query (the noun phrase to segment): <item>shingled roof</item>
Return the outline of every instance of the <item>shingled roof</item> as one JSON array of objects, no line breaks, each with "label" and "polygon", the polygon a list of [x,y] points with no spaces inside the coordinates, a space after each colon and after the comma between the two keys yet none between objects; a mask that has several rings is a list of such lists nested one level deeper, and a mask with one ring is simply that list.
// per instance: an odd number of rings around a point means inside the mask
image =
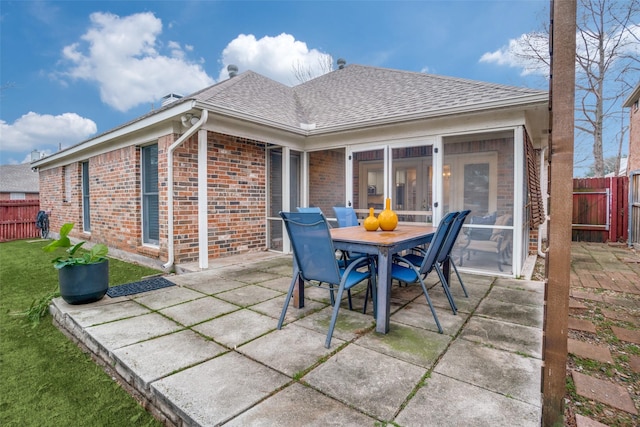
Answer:
[{"label": "shingled roof", "polygon": [[314,125],[320,131],[336,127],[365,125],[369,123],[437,116],[540,101],[548,95],[545,91],[429,74],[357,65],[349,65],[296,86],[289,87],[254,72],[248,71],[184,98],[194,99],[222,110],[234,112],[263,121],[298,128],[301,123]]},{"label": "shingled roof", "polygon": [[39,193],[39,177],[38,173],[32,171],[30,164],[22,164],[18,165],[0,165],[0,192],[7,193]]}]

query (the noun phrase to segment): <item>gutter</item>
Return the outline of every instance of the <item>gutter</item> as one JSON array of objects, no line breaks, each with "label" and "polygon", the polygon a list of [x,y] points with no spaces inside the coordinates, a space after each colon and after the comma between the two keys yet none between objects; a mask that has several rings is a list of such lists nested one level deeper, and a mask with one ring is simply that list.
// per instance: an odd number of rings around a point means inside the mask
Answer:
[{"label": "gutter", "polygon": [[162,265],[162,269],[170,269],[174,264],[174,249],[173,204],[173,188],[174,184],[173,175],[173,155],[174,151],[197,131],[208,120],[208,110],[203,108],[200,119],[177,140],[168,148],[167,155],[168,168],[167,199],[168,206],[167,210],[168,225],[167,238],[168,262]]}]

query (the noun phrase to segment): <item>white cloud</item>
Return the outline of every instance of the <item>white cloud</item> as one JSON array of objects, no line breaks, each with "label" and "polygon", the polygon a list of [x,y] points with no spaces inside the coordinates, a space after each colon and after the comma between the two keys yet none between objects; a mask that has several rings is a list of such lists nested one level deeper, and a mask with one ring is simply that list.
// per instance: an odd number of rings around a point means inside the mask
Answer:
[{"label": "white cloud", "polygon": [[299,66],[314,76],[319,76],[331,70],[326,64],[332,64],[334,60],[331,56],[316,49],[309,49],[306,43],[295,39],[292,35],[284,33],[274,37],[268,36],[258,39],[252,34],[241,34],[231,41],[223,51],[221,61],[223,66],[218,79],[226,79],[228,75],[226,67],[230,64],[238,65],[239,72],[251,70],[287,85],[299,84],[294,74],[294,68]]},{"label": "white cloud", "polygon": [[0,119],[0,146],[3,152],[17,153],[21,155],[25,151],[36,149],[40,151],[49,152],[57,151],[59,147],[65,148],[75,144],[98,132],[96,123],[89,119],[80,116],[74,113],[65,113],[57,116],[40,114],[29,112],[16,120],[12,125]]},{"label": "white cloud", "polygon": [[162,22],[151,13],[141,13],[123,17],[108,13],[94,13],[90,15],[91,25],[80,41],[67,46],[63,50],[63,56],[72,66],[63,74],[73,78],[98,83],[101,100],[112,107],[123,112],[141,104],[154,102],[167,93],[178,93],[186,95],[210,85],[214,83],[214,79],[208,76],[198,63],[187,61],[185,51],[191,51],[192,47],[187,45],[183,48],[178,42],[172,41],[167,44],[169,56],[160,54],[158,50],[163,47],[158,38],[162,31]]},{"label": "white cloud", "polygon": [[[510,39],[508,44],[493,52],[484,53],[479,60],[480,62],[489,63],[521,69],[521,75],[524,76],[535,74],[548,76],[549,70],[548,38],[546,34],[536,32],[524,34],[517,39]],[[535,56],[540,53],[540,57]]]}]

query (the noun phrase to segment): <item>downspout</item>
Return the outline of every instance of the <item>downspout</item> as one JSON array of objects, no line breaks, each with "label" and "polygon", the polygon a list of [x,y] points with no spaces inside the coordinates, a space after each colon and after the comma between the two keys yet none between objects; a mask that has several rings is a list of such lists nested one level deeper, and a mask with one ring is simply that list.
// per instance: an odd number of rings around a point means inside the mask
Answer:
[{"label": "downspout", "polygon": [[167,240],[168,262],[162,265],[162,269],[170,269],[174,263],[174,249],[173,204],[173,187],[174,183],[173,176],[173,153],[181,144],[189,138],[207,121],[208,115],[208,110],[203,109],[200,119],[169,147],[167,151],[168,173],[167,192],[167,217],[168,221]]},{"label": "downspout", "polygon": [[[543,200],[544,220],[538,227],[537,255],[542,258],[546,258],[546,253],[542,251],[542,235],[543,230],[546,231],[547,213],[547,197],[544,197]],[[547,151],[547,147],[543,147],[541,152],[540,161],[540,171],[547,170],[545,167],[545,152]],[[545,173],[545,181],[549,181],[548,180]],[[546,192],[548,195],[548,187]]]}]

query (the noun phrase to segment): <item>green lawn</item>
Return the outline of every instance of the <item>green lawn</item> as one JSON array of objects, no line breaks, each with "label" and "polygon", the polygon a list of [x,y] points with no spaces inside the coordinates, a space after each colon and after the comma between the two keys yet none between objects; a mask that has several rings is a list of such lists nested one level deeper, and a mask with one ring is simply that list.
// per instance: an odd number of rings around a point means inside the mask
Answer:
[{"label": "green lawn", "polygon": [[[34,299],[39,299],[57,288],[57,272],[51,264],[52,254],[41,251],[46,241],[24,241],[0,243],[0,425],[4,427],[13,426],[134,426],[161,425],[84,353],[52,325],[50,314],[35,327],[20,313],[28,309]],[[139,280],[159,271],[110,259],[110,286],[117,285]]]}]

